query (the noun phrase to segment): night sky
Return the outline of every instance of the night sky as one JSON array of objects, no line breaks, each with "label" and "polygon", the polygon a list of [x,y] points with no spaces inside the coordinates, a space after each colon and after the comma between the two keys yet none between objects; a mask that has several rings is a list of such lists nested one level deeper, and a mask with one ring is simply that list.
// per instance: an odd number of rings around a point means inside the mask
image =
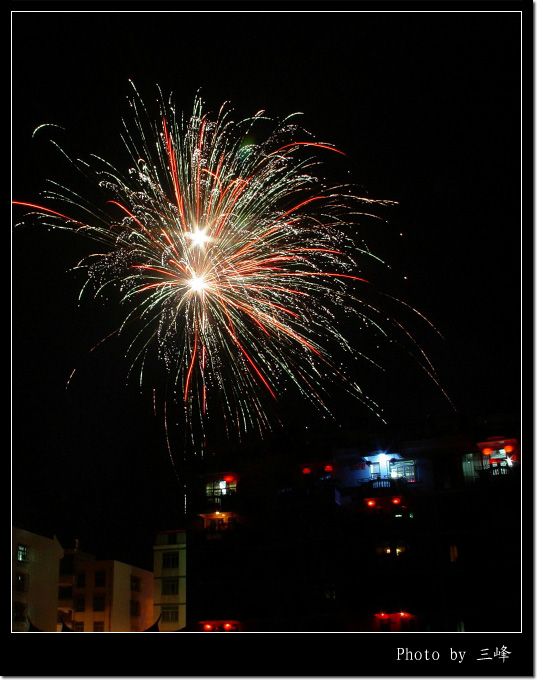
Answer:
[{"label": "night sky", "polygon": [[[301,110],[303,127],[345,152],[347,158],[330,166],[334,183],[351,180],[365,187],[370,196],[399,202],[385,214],[389,222],[366,227],[364,237],[372,249],[391,264],[389,289],[422,312],[445,337],[441,341],[423,325],[415,327],[460,415],[518,412],[520,389],[520,271],[521,267],[520,168],[520,50],[521,16],[518,11],[331,12],[39,12],[13,13],[13,199],[37,203],[47,178],[68,182],[69,171],[45,137],[32,139],[32,132],[41,122],[60,125],[58,139],[76,158],[95,153],[120,166],[124,155],[119,136],[132,80],[146,101],[156,98],[156,83],[166,92],[173,91],[178,109],[188,112],[199,87],[210,111],[229,99],[239,119],[263,109],[276,118]],[[126,382],[127,365],[120,344],[111,341],[89,355],[92,346],[117,326],[123,311],[87,299],[79,306],[80,277],[69,270],[89,248],[79,237],[42,231],[36,226],[15,229],[12,236],[12,418],[13,522],[54,532],[64,541],[77,537],[99,556],[150,563],[153,531],[173,525],[180,512],[177,482],[168,457],[161,421],[153,417],[150,399]],[[396,357],[386,357],[386,374],[364,374],[364,381],[391,421],[414,421],[427,416],[442,418],[453,412],[444,398],[415,368]],[[348,402],[341,418],[360,418],[359,404],[350,415]],[[69,390],[64,388],[73,368],[78,370]],[[14,224],[23,213],[14,209]]]}]

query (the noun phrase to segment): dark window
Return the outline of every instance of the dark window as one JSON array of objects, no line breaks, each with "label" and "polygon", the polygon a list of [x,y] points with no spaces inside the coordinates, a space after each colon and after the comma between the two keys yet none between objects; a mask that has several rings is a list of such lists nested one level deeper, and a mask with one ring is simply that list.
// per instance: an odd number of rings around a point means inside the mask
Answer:
[{"label": "dark window", "polygon": [[104,632],[104,622],[102,621],[94,621],[93,626],[93,631],[96,632]]},{"label": "dark window", "polygon": [[179,618],[179,612],[177,606],[162,606],[161,611],[161,622],[178,622]]},{"label": "dark window", "polygon": [[131,600],[130,603],[130,615],[133,616],[139,616],[140,614],[140,602],[136,600]]},{"label": "dark window", "polygon": [[78,632],[84,632],[84,622],[73,622],[72,627],[73,631]]},{"label": "dark window", "polygon": [[167,540],[168,544],[172,545],[173,544],[177,544],[177,534],[175,533],[170,533],[169,535],[168,533]]},{"label": "dark window", "polygon": [[401,631],[404,632],[410,632],[415,631],[416,628],[415,623],[415,619],[411,618],[405,618],[401,620]]},{"label": "dark window", "polygon": [[93,600],[93,611],[104,611],[105,609],[105,596],[103,595],[94,595]]},{"label": "dark window", "polygon": [[80,596],[74,599],[74,607],[75,611],[80,612],[86,611],[85,610],[85,598]]},{"label": "dark window", "polygon": [[60,561],[60,574],[74,574],[74,555],[70,554],[63,557]]},{"label": "dark window", "polygon": [[15,576],[15,589],[20,592],[27,592],[29,581],[29,577],[27,573],[17,572]]},{"label": "dark window", "polygon": [[173,568],[177,568],[179,564],[179,553],[176,551],[172,552],[164,552],[162,555],[162,569]]},{"label": "dark window", "polygon": [[136,592],[140,592],[141,586],[141,580],[138,576],[131,575],[131,591]]},{"label": "dark window", "polygon": [[98,587],[105,586],[106,580],[106,575],[105,571],[96,571],[95,574],[95,586]]},{"label": "dark window", "polygon": [[13,602],[13,613],[14,621],[18,621],[18,622],[26,620],[26,611],[27,605],[19,602]]},{"label": "dark window", "polygon": [[59,586],[58,593],[58,599],[60,600],[71,599],[73,595],[73,590],[72,586]]},{"label": "dark window", "polygon": [[179,578],[164,578],[162,581],[162,595],[174,595],[178,594],[179,588]]},{"label": "dark window", "polygon": [[86,583],[86,577],[85,572],[81,572],[76,575],[76,586],[79,587],[85,587]]}]

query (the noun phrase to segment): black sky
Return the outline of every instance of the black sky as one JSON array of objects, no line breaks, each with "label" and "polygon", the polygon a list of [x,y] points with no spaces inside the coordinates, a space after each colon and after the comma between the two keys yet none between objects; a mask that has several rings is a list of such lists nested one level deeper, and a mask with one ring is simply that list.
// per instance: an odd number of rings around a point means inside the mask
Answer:
[{"label": "black sky", "polygon": [[[425,332],[424,341],[459,412],[471,414],[518,411],[520,388],[520,115],[520,11],[484,11],[160,12],[13,12],[12,21],[13,199],[37,202],[46,179],[65,178],[65,170],[51,146],[30,136],[39,123],[54,123],[65,128],[61,140],[75,156],[93,152],[117,163],[123,158],[119,135],[131,78],[145,99],[155,98],[157,83],[164,92],[174,91],[178,109],[188,111],[199,87],[210,109],[229,99],[241,119],[262,109],[276,118],[301,110],[304,127],[347,153],[346,163],[333,169],[367,188],[371,196],[400,202],[388,215],[388,226],[368,230],[371,248],[391,263],[397,293],[431,320],[446,339],[442,342]],[[25,228],[12,233],[13,354],[13,490],[15,522],[45,521],[60,535],[87,537],[91,549],[108,551],[114,531],[124,533],[123,546],[149,532],[176,512],[176,482],[169,460],[160,423],[153,420],[148,399],[124,384],[126,368],[119,347],[109,346],[88,356],[88,350],[117,323],[117,311],[87,302],[78,307],[79,280],[68,270],[85,251],[77,239]],[[373,395],[396,421],[449,412],[449,405],[420,377],[392,360],[394,373],[370,382],[380,391]],[[73,368],[79,369],[69,391],[64,386]]]}]

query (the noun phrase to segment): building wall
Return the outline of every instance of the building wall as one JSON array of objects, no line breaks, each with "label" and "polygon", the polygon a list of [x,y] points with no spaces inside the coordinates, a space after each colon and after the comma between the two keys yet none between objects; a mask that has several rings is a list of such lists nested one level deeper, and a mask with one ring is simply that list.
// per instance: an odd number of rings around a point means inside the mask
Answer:
[{"label": "building wall", "polygon": [[[28,617],[36,627],[45,632],[56,632],[58,585],[58,580],[60,560],[63,556],[63,549],[56,537],[48,538],[14,527],[12,534],[12,548],[13,608],[13,623],[12,630],[16,632],[28,631],[29,627]],[[19,559],[19,546],[25,546],[26,554],[24,559]],[[24,619],[22,615],[25,611]],[[14,620],[18,618],[23,620]]]},{"label": "building wall", "polygon": [[[154,547],[154,622],[159,619],[159,628],[162,632],[180,630],[186,626],[186,533],[182,531],[170,531],[157,534]],[[178,558],[172,556],[176,554]]]},{"label": "building wall", "polygon": [[[102,560],[84,559],[77,563],[74,579],[73,596],[74,610],[71,625],[74,630],[86,632],[132,632],[143,631],[152,624],[152,599],[153,573],[137,567],[112,560]],[[84,611],[76,611],[76,598],[84,598]],[[131,614],[131,600],[138,603],[136,613]],[[140,590],[133,590],[131,577],[135,577]],[[104,574],[104,581],[98,583],[95,576]],[[79,575],[84,573],[84,585],[80,586]]]}]

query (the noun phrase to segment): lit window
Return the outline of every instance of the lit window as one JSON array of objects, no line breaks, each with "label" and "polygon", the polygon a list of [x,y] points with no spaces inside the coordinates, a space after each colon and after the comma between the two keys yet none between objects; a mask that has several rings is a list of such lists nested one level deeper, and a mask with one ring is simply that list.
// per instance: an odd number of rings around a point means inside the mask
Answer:
[{"label": "lit window", "polygon": [[458,557],[458,549],[456,545],[450,545],[449,547],[450,561],[452,563],[456,561]]},{"label": "lit window", "polygon": [[27,546],[20,544],[17,547],[17,561],[22,562],[27,562],[28,560],[28,550]]},{"label": "lit window", "polygon": [[226,476],[226,479],[221,479],[210,482],[206,484],[206,496],[209,498],[216,498],[236,491],[236,479],[231,476]]},{"label": "lit window", "polygon": [[376,479],[380,477],[380,463],[378,462],[373,462],[375,463],[371,463],[370,468],[371,477],[372,479]]},{"label": "lit window", "polygon": [[415,466],[415,462],[412,460],[406,460],[404,461],[398,461],[391,463],[390,468],[390,475],[392,479],[402,479],[408,482],[416,482]]},{"label": "lit window", "polygon": [[396,543],[391,544],[388,542],[382,542],[376,545],[376,554],[379,556],[383,556],[387,555],[391,557],[399,557],[405,554],[407,550],[407,546],[405,542],[401,541],[397,541]]}]

